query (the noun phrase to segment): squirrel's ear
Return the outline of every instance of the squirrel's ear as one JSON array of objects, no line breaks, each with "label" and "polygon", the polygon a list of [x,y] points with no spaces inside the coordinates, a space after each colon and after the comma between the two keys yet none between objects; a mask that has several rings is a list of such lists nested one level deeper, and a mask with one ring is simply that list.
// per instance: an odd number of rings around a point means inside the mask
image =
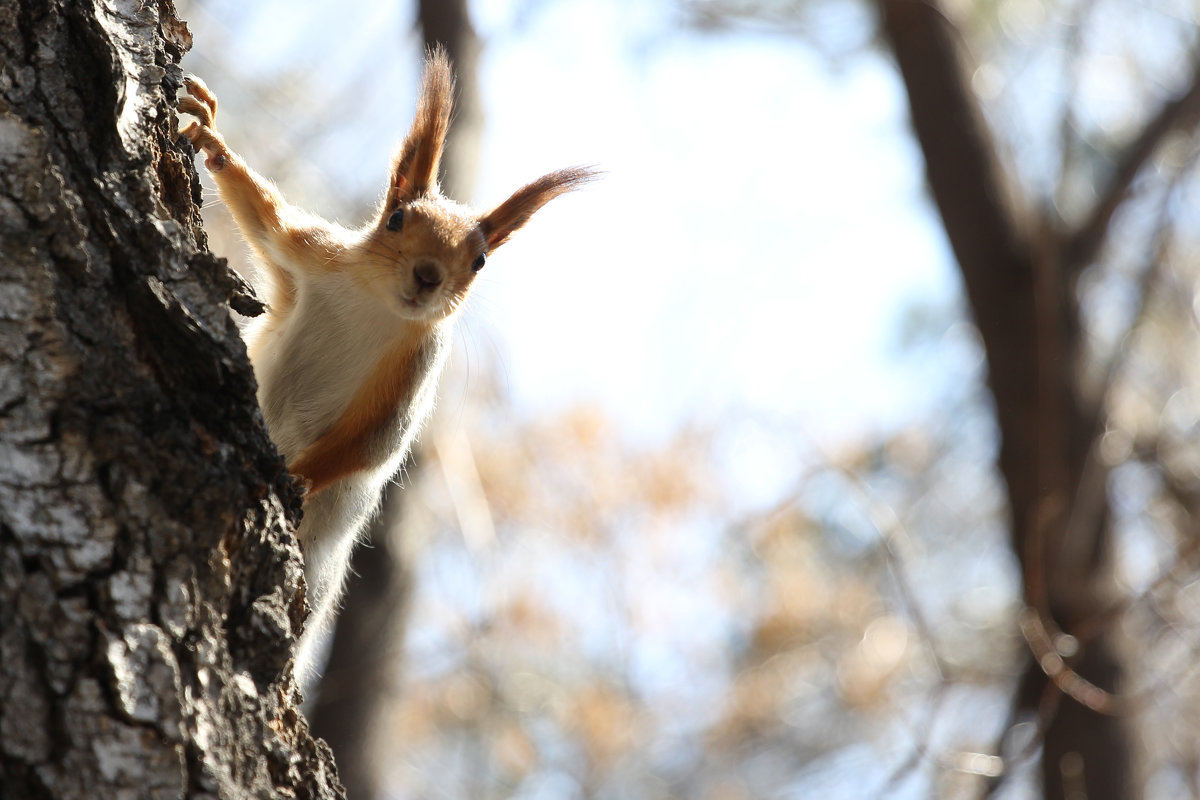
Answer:
[{"label": "squirrel's ear", "polygon": [[548,174],[523,187],[483,217],[480,222],[486,240],[488,251],[493,250],[506,242],[512,233],[523,226],[537,210],[556,197],[580,187],[598,176],[599,172],[587,167],[573,167]]},{"label": "squirrel's ear", "polygon": [[402,145],[392,161],[389,199],[410,200],[427,193],[437,186],[438,170],[451,115],[454,81],[449,59],[444,49],[439,44],[427,54],[414,121]]}]

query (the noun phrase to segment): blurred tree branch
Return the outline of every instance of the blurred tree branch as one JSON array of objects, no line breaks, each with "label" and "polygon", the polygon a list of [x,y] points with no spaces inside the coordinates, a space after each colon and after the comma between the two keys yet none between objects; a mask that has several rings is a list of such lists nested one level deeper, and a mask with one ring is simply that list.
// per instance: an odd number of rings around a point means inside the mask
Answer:
[{"label": "blurred tree branch", "polygon": [[1200,118],[1200,58],[1189,84],[1179,95],[1164,103],[1139,134],[1118,156],[1109,182],[1100,193],[1099,199],[1081,225],[1066,236],[1063,245],[1062,262],[1069,275],[1074,277],[1092,263],[1105,241],[1114,215],[1126,198],[1131,187],[1145,165],[1171,134],[1192,129]]},{"label": "blurred tree branch", "polygon": [[[1105,555],[1109,546],[1108,469],[1094,455],[1101,398],[1089,397],[1081,386],[1081,320],[1074,282],[1103,245],[1116,212],[1139,173],[1170,133],[1193,126],[1200,111],[1200,71],[1180,96],[1166,103],[1122,154],[1102,196],[1078,230],[1059,236],[1050,221],[1033,216],[1030,203],[1010,182],[964,67],[961,34],[933,0],[878,0],[884,35],[890,44],[907,89],[912,124],[925,159],[927,179],[962,275],[970,307],[984,344],[1001,437],[999,466],[1008,489],[1014,550],[1022,567],[1028,611],[1025,627],[1035,656],[1023,677],[1013,716],[1036,710],[1044,719],[1042,779],[1047,798],[1062,798],[1079,788],[1090,798],[1127,797],[1132,792],[1129,735],[1124,721],[1109,714],[1122,673],[1108,630],[1097,631],[1074,652],[1058,652],[1057,630],[1072,633],[1106,597]],[[1059,690],[1076,700],[1062,700]]]}]

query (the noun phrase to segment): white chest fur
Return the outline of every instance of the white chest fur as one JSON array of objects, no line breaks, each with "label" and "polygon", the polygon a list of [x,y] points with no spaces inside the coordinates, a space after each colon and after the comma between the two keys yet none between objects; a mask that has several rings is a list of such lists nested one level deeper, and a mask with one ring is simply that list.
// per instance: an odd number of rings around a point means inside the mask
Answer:
[{"label": "white chest fur", "polygon": [[[417,336],[415,323],[397,316],[343,272],[304,276],[298,284],[295,304],[282,319],[267,318],[245,332],[247,343],[259,385],[258,397],[272,438],[289,464],[340,420],[363,386],[398,344]],[[387,428],[377,434],[369,467],[346,475],[304,501],[304,517],[298,532],[304,551],[309,604],[313,609],[297,659],[300,672],[307,670],[314,638],[331,616],[347,572],[351,548],[376,507],[384,483],[400,468],[421,424],[432,409],[436,384],[446,351],[448,320],[433,327],[420,326],[421,344],[406,375],[412,382],[399,396]]]},{"label": "white chest fur", "polygon": [[368,295],[344,273],[306,276],[297,288],[296,304],[279,325],[267,320],[247,332],[247,341],[259,386],[258,397],[273,440],[289,462],[339,418],[364,380],[397,339],[405,335],[405,322]]}]

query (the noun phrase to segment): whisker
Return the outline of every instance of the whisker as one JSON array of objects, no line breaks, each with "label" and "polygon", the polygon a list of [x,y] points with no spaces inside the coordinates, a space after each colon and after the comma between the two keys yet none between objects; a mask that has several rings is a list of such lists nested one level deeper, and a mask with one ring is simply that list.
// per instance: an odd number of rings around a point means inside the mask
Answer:
[{"label": "whisker", "polygon": [[362,250],[366,253],[391,261],[397,260],[399,253],[388,248],[381,243],[376,242],[372,240],[367,240],[361,244]]},{"label": "whisker", "polygon": [[382,259],[390,261],[394,261],[398,260],[398,253],[394,253],[383,249],[369,248],[364,248],[364,252]]}]

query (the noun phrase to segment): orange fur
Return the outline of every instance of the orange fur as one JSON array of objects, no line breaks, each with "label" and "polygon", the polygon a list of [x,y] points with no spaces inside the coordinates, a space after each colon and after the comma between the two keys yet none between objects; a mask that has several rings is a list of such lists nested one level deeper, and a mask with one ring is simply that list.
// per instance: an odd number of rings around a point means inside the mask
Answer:
[{"label": "orange fur", "polygon": [[412,378],[412,365],[417,349],[413,341],[402,341],[377,363],[374,369],[355,394],[351,402],[337,421],[289,465],[289,471],[303,479],[310,493],[320,492],[342,478],[364,469],[370,465],[368,450],[372,439],[391,420],[403,397],[410,389]]},{"label": "orange fur", "polygon": [[[413,124],[392,162],[389,186],[380,218],[358,238],[290,206],[272,183],[255,173],[227,145],[215,127],[217,99],[198,78],[184,79],[189,96],[180,99],[179,109],[198,118],[182,132],[204,154],[222,195],[239,227],[272,278],[272,295],[267,318],[259,327],[250,352],[255,362],[276,358],[264,343],[287,322],[295,307],[302,276],[346,271],[361,290],[415,322],[417,329],[439,323],[459,307],[475,277],[471,264],[504,244],[542,205],[596,177],[592,170],[579,167],[552,172],[521,188],[484,216],[475,216],[441,197],[437,174],[451,116],[454,80],[445,50],[436,47],[428,55]],[[368,448],[390,421],[420,376],[409,373],[422,333],[397,342],[356,389],[350,402],[330,427],[312,440],[290,464],[291,470],[306,479],[313,494],[372,465]],[[412,277],[418,264],[434,264],[439,283],[433,288]],[[404,211],[403,235],[387,228],[387,219],[397,208]],[[400,261],[409,265],[398,272]]]},{"label": "orange fur", "polygon": [[392,162],[383,208],[373,221],[355,232],[328,223],[289,205],[272,183],[256,173],[229,149],[215,127],[217,99],[198,79],[188,78],[178,109],[198,119],[181,132],[203,153],[221,195],[270,280],[267,316],[247,328],[247,343],[259,385],[259,399],[271,436],[308,489],[298,536],[303,544],[314,616],[297,656],[301,663],[311,654],[312,635],[333,612],[348,565],[348,556],[386,481],[402,462],[433,402],[433,390],[448,347],[450,320],[462,304],[486,258],[550,200],[589,181],[596,173],[582,167],[548,174],[523,187],[484,216],[443,197],[437,179],[450,119],[454,80],[445,51],[436,48],[428,55],[414,122]]},{"label": "orange fur", "polygon": [[411,200],[436,190],[441,156],[449,126],[455,81],[445,49],[436,47],[428,55],[414,121],[403,144],[393,160],[391,185],[401,200]]},{"label": "orange fur", "polygon": [[550,173],[523,187],[481,219],[481,226],[490,250],[494,250],[507,241],[511,234],[524,225],[537,210],[556,197],[578,188],[596,177],[597,173],[593,170],[581,167],[574,167]]}]

